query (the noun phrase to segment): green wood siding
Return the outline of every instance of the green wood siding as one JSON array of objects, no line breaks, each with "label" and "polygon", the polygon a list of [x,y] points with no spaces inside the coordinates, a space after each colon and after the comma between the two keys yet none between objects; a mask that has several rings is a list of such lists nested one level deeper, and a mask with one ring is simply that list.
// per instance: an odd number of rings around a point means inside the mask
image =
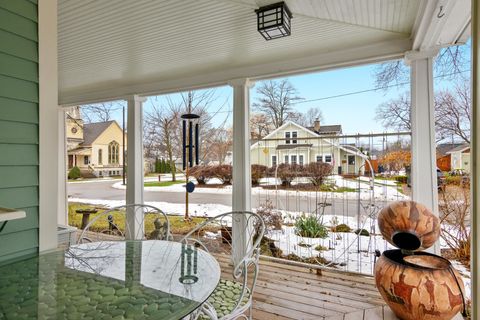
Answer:
[{"label": "green wood siding", "polygon": [[39,115],[38,106],[38,55],[37,6],[36,1],[24,0],[0,0],[0,206],[22,209],[26,212],[26,218],[8,222],[0,237],[0,263],[26,255],[38,252],[39,232],[39,198],[38,187],[39,183],[38,126]]}]

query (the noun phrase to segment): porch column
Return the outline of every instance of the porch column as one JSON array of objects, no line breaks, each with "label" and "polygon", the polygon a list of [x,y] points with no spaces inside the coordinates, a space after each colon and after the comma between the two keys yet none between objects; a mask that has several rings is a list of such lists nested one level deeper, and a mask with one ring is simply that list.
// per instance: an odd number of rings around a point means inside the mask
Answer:
[{"label": "porch column", "polygon": [[[230,82],[230,84],[233,88],[233,167],[233,178],[232,207],[233,211],[251,211],[251,183],[250,150],[249,110],[250,109],[249,96],[249,90],[251,86],[251,82],[247,79],[237,79]],[[233,247],[232,252],[234,263],[238,263],[243,257],[247,249],[248,241],[245,230],[247,230],[247,222],[245,218],[237,217],[232,221],[232,231],[233,235],[232,244]]]},{"label": "porch column", "polygon": [[[143,162],[143,103],[146,99],[137,95],[133,95],[127,99],[128,106],[127,125],[127,176],[126,199],[126,204],[143,204],[144,165]],[[143,236],[143,225],[141,224],[143,211],[135,210],[127,210],[126,229],[126,239],[141,239]]]},{"label": "porch column", "polygon": [[472,286],[471,288],[472,296],[472,319],[480,319],[480,248],[479,244],[480,226],[480,169],[478,163],[480,156],[480,109],[479,111],[480,99],[479,93],[480,87],[480,27],[480,3],[477,1],[472,1],[472,68],[472,95],[471,140],[471,165],[470,169],[471,187],[471,269]]},{"label": "porch column", "polygon": [[[432,63],[437,51],[433,51],[426,54],[418,52],[407,54],[406,58],[411,67],[411,109],[412,143],[411,179],[412,191],[412,200],[416,201],[423,204],[438,216],[438,191],[436,165],[435,113],[434,106],[433,81],[433,72]],[[441,253],[438,241],[429,251],[437,254]]]},{"label": "porch column", "polygon": [[68,209],[67,205],[68,201],[67,196],[67,183],[68,157],[67,153],[66,130],[66,114],[64,108],[59,108],[58,111],[58,177],[57,214],[57,223],[61,225],[68,225]]}]

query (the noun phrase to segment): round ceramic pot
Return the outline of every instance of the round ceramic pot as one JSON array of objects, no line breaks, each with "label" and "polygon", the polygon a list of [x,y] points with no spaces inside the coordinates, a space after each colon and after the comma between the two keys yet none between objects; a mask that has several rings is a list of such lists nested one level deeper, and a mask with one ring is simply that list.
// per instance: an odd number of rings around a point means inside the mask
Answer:
[{"label": "round ceramic pot", "polygon": [[412,201],[398,201],[390,204],[382,209],[379,214],[378,221],[380,230],[385,240],[398,248],[408,250],[423,250],[432,246],[438,239],[440,235],[440,220],[428,209],[422,204]]},{"label": "round ceramic pot", "polygon": [[464,286],[461,278],[457,271],[452,267],[449,261],[441,257],[424,252],[416,252],[411,255],[404,255],[401,250],[386,250],[377,261],[375,267],[375,275],[376,285],[383,298],[399,319],[406,320],[446,320],[451,319],[459,312],[463,311],[464,305]]}]

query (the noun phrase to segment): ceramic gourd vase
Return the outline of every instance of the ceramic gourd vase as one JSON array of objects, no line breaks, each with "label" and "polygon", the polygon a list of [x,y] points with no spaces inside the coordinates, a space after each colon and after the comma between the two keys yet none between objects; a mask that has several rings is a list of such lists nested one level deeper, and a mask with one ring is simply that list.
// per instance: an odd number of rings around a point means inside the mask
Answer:
[{"label": "ceramic gourd vase", "polygon": [[400,201],[392,203],[381,210],[378,218],[379,228],[386,241],[399,248],[394,250],[386,250],[377,261],[375,267],[375,279],[377,288],[383,298],[398,318],[405,320],[449,320],[464,309],[464,286],[461,277],[448,260],[432,254],[420,251],[431,247],[440,236],[440,220],[433,213],[424,206],[413,201]]}]

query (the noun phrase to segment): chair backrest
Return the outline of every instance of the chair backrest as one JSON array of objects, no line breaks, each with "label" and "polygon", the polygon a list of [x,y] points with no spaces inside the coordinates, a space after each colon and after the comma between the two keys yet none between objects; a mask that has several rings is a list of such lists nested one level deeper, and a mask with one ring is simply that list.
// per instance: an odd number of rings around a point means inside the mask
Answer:
[{"label": "chair backrest", "polygon": [[[128,237],[134,239],[171,240],[170,225],[167,215],[160,209],[153,206],[141,204],[130,204],[116,207],[101,212],[93,217],[82,231],[76,243],[107,241],[123,241]],[[141,226],[134,230],[128,226],[133,225]],[[131,220],[131,224],[126,222]]]},{"label": "chair backrest", "polygon": [[[265,232],[265,224],[262,218],[256,213],[244,211],[236,211],[222,214],[208,219],[194,228],[194,229],[184,236],[181,242],[199,247],[215,255],[223,270],[227,259],[232,262],[233,268],[231,269],[233,280],[242,283],[242,288],[234,310],[239,308],[248,291],[252,295],[255,286],[258,274],[258,267],[260,251],[260,245]],[[239,238],[246,243],[246,250],[237,261],[234,261],[233,254],[233,242]],[[238,236],[232,232],[232,226],[235,219],[242,227]]]}]

